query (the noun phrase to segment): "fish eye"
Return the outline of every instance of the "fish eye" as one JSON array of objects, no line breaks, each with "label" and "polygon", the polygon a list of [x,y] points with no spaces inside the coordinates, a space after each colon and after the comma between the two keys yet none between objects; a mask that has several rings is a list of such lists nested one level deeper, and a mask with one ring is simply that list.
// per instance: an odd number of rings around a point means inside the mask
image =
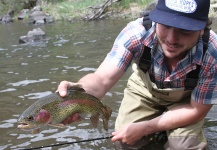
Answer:
[{"label": "fish eye", "polygon": [[33,116],[28,116],[27,119],[29,120],[33,120]]}]

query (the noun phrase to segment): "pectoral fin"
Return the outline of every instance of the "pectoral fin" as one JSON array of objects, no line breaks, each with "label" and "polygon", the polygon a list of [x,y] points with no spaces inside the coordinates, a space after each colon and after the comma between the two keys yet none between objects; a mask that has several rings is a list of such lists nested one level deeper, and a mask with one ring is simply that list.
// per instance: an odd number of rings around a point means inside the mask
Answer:
[{"label": "pectoral fin", "polygon": [[97,127],[99,120],[99,114],[95,115],[91,117],[90,118],[92,124],[94,128],[98,128]]}]

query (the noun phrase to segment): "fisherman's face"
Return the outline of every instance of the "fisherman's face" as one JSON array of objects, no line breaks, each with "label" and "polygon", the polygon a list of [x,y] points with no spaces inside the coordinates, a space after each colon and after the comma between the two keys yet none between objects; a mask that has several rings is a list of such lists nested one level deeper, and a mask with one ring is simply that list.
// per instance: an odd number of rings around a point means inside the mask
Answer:
[{"label": "fisherman's face", "polygon": [[171,59],[175,59],[180,60],[184,58],[187,54],[191,48],[193,48],[198,41],[200,37],[204,32],[204,30],[199,31],[195,31],[185,30],[168,26],[161,24],[157,23],[156,28],[156,32],[158,40],[161,46],[163,51],[166,58]]}]

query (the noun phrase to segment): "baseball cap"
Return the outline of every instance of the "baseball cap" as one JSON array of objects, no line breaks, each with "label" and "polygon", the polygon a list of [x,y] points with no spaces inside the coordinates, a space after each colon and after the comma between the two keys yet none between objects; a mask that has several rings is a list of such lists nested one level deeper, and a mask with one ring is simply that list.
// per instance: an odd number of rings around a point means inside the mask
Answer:
[{"label": "baseball cap", "polygon": [[158,2],[154,10],[150,12],[149,17],[152,21],[162,24],[170,26],[177,28],[188,30],[192,30],[196,31],[197,30],[201,30],[205,28],[208,17],[210,5],[210,0],[158,0]]}]

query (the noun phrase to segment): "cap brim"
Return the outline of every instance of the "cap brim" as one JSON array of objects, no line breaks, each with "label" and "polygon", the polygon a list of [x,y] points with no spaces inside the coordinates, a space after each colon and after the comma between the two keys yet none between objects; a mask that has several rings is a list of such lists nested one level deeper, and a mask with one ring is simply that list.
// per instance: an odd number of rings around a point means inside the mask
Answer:
[{"label": "cap brim", "polygon": [[204,29],[206,24],[206,20],[202,21],[200,20],[194,19],[184,16],[177,15],[176,13],[172,13],[159,10],[155,8],[154,10],[150,12],[149,17],[151,20],[157,23],[158,23],[170,26],[177,28],[188,30],[191,30],[196,31]]}]

